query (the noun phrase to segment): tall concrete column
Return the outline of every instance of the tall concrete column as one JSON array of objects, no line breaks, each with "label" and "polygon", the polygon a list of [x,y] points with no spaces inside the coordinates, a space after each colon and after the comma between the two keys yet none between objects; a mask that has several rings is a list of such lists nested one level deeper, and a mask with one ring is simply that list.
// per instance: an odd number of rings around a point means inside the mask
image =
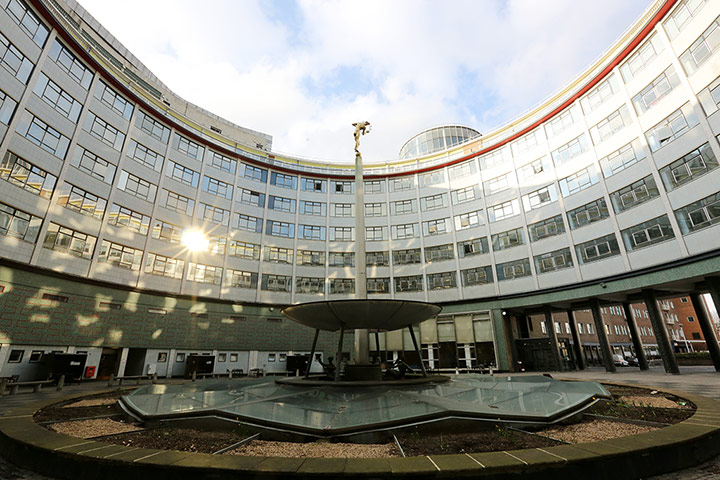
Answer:
[{"label": "tall concrete column", "polygon": [[590,302],[591,310],[599,344],[605,367],[607,372],[616,372],[616,368],[613,360],[612,353],[602,317],[599,301],[598,299],[591,299]]},{"label": "tall concrete column", "polygon": [[708,312],[706,312],[700,293],[696,292],[690,294],[691,300],[709,352],[713,362],[716,371],[720,372],[720,346],[714,330],[710,316]]},{"label": "tall concrete column", "polygon": [[657,303],[657,299],[655,291],[651,290],[643,290],[644,301],[655,336],[658,344],[658,348],[662,358],[666,373],[678,374],[680,373],[672,346],[668,334],[665,323]]},{"label": "tall concrete column", "polygon": [[[356,228],[356,298],[363,300],[367,299],[367,279],[366,256],[366,238],[364,212],[364,185],[361,154],[357,152],[355,160],[356,167],[355,174],[356,202],[355,222]],[[354,333],[354,356],[356,364],[369,364],[369,331],[366,329],[356,329]]]},{"label": "tall concrete column", "polygon": [[632,309],[629,302],[623,302],[622,306],[624,311],[628,327],[638,363],[641,370],[647,370],[649,368],[646,355],[643,346],[641,338],[638,331],[637,324],[632,313]]},{"label": "tall concrete column", "polygon": [[557,337],[550,307],[546,306],[544,309],[544,320],[546,325],[549,341],[550,339],[551,352],[556,371],[563,371],[562,362]]},{"label": "tall concrete column", "polygon": [[576,359],[576,364],[578,369],[582,370],[586,369],[586,364],[581,340],[579,336],[572,309],[568,309],[566,312],[571,331],[571,333],[573,340],[573,348]]}]

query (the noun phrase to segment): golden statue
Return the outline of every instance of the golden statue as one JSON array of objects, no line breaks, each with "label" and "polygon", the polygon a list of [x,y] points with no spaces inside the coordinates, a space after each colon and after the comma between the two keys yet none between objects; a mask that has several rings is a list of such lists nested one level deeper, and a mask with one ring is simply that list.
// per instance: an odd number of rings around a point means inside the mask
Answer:
[{"label": "golden statue", "polygon": [[360,137],[365,134],[370,132],[371,124],[367,121],[364,121],[351,124],[355,127],[354,135],[355,141],[355,149],[356,155],[361,155],[359,149]]}]

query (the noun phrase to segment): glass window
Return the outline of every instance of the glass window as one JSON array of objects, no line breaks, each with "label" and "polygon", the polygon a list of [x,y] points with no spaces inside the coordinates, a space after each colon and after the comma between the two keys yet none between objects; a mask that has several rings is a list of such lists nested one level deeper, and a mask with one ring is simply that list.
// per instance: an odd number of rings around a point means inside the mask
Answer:
[{"label": "glass window", "polygon": [[444,272],[432,274],[427,274],[428,290],[434,290],[452,288],[457,288],[457,275],[455,271],[450,272]]},{"label": "glass window", "polygon": [[571,230],[602,220],[609,217],[609,212],[604,198],[599,199],[567,212]]},{"label": "glass window", "polygon": [[140,270],[143,252],[141,249],[137,249],[116,243],[105,240],[100,245],[98,257],[98,261],[111,264],[123,268],[136,271]]},{"label": "glass window", "polygon": [[300,214],[304,215],[319,216],[325,217],[326,213],[326,202],[316,202],[304,200],[300,200]]},{"label": "glass window", "polygon": [[497,264],[496,269],[497,277],[498,281],[510,280],[532,275],[531,274],[529,259],[528,258]]},{"label": "glass window", "polygon": [[50,223],[43,243],[43,247],[49,249],[66,253],[75,256],[89,260],[92,256],[97,239],[97,237],[59,225],[54,223]]},{"label": "glass window", "polygon": [[428,247],[425,248],[425,262],[430,263],[436,261],[450,260],[454,259],[454,249],[452,244],[441,245]]},{"label": "glass window", "polygon": [[240,188],[238,201],[243,204],[252,205],[262,208],[265,206],[265,194],[258,192],[242,188]]},{"label": "glass window", "polygon": [[583,134],[572,140],[566,144],[551,152],[552,159],[556,167],[558,167],[578,157],[587,151],[587,140],[585,134]]},{"label": "glass window", "polygon": [[694,73],[710,58],[717,52],[720,47],[720,17],[718,17],[688,49],[684,53],[680,55],[680,60],[688,76]]},{"label": "glass window", "polygon": [[54,191],[57,178],[53,175],[7,150],[0,165],[0,178],[41,197],[49,199]]},{"label": "glass window", "polygon": [[229,222],[230,214],[230,210],[225,209],[212,205],[201,202],[199,210],[199,218],[224,226],[228,226]]},{"label": "glass window", "polygon": [[458,242],[457,246],[458,248],[458,257],[462,258],[475,255],[489,253],[488,241],[486,237],[482,237],[474,239],[461,242]]},{"label": "glass window", "polygon": [[306,191],[318,193],[326,193],[327,181],[325,180],[315,179],[313,178],[301,177],[301,187],[303,191]]},{"label": "glass window", "polygon": [[674,238],[675,236],[667,215],[662,215],[646,222],[641,223],[621,231],[621,236],[627,250],[631,251],[635,250]]},{"label": "glass window", "polygon": [[14,45],[0,32],[0,64],[19,80],[21,83],[26,84],[34,67],[34,64],[22,54],[18,48]]},{"label": "glass window", "polygon": [[118,184],[118,188],[130,194],[153,203],[155,199],[157,189],[156,185],[127,172],[128,171],[122,170]]},{"label": "glass window", "polygon": [[594,144],[597,145],[610,138],[616,133],[620,131],[626,126],[632,123],[632,118],[626,105],[624,105],[597,124],[590,128],[590,133]]},{"label": "glass window", "polygon": [[127,100],[127,99],[112,88],[107,85],[104,81],[100,80],[97,85],[95,93],[95,97],[97,98],[108,107],[128,121],[131,117],[135,106]]},{"label": "glass window", "polygon": [[706,3],[707,0],[683,0],[678,3],[670,14],[668,15],[663,24],[667,33],[671,40],[675,38],[689,23],[697,14]]},{"label": "glass window", "polygon": [[423,291],[423,275],[416,275],[414,276],[403,276],[394,278],[395,288],[396,293],[408,292],[412,292]]},{"label": "glass window", "polygon": [[399,240],[404,239],[415,238],[419,237],[419,229],[417,223],[409,223],[411,224],[392,225],[391,228],[392,236],[394,240]]},{"label": "glass window", "polygon": [[175,133],[173,137],[172,147],[179,152],[183,153],[191,158],[198,160],[202,160],[204,149],[203,147],[191,140],[185,137]]},{"label": "glass window", "polygon": [[381,241],[386,239],[386,232],[385,234],[386,227],[382,226],[372,226],[370,227],[366,227],[366,241]]},{"label": "glass window", "polygon": [[610,99],[613,95],[619,91],[619,85],[615,74],[610,74],[607,78],[587,93],[581,100],[581,105],[585,114],[589,114]]},{"label": "glass window", "polygon": [[152,234],[153,238],[168,242],[177,244],[181,243],[183,228],[179,226],[157,219],[154,224]]},{"label": "glass window", "polygon": [[472,201],[479,199],[479,193],[477,185],[471,185],[471,186],[464,188],[451,191],[451,198],[453,205],[457,205]]},{"label": "glass window", "polygon": [[479,210],[458,215],[454,216],[455,223],[455,227],[456,231],[458,231],[466,229],[471,228],[484,224],[483,219],[482,210]]},{"label": "glass window", "polygon": [[192,261],[188,263],[187,275],[186,280],[201,283],[219,285],[222,283],[222,273],[223,269],[220,267],[193,263]]},{"label": "glass window", "polygon": [[488,214],[490,222],[494,222],[509,218],[519,214],[520,211],[517,199],[488,207]]},{"label": "glass window", "polygon": [[391,215],[401,215],[413,213],[417,211],[416,205],[416,201],[412,199],[406,200],[400,200],[391,202]]},{"label": "glass window", "polygon": [[210,151],[209,159],[209,163],[213,166],[221,170],[231,174],[235,175],[237,164],[236,160],[225,156],[214,151]]},{"label": "glass window", "polygon": [[526,212],[540,207],[557,200],[557,195],[554,183],[530,193],[522,197],[524,207]]},{"label": "glass window", "polygon": [[330,227],[330,241],[344,241],[349,242],[354,241],[354,227]]},{"label": "glass window", "polygon": [[379,266],[389,266],[389,251],[376,251],[374,252],[366,252],[366,265]]},{"label": "glass window", "polygon": [[390,277],[385,277],[383,278],[368,278],[366,282],[367,286],[367,294],[383,294],[390,293]]},{"label": "glass window", "polygon": [[298,225],[298,238],[302,239],[324,241],[326,238],[326,226],[308,225]]},{"label": "glass window", "polygon": [[254,272],[249,272],[230,269],[226,269],[226,284],[231,287],[241,288],[256,289],[258,282],[258,274]]},{"label": "glass window", "polygon": [[660,174],[666,190],[670,191],[693,180],[718,167],[718,162],[713,152],[708,143],[706,143],[697,149],[685,155],[679,159],[660,169]]},{"label": "glass window", "polygon": [[477,267],[463,270],[461,270],[461,279],[463,287],[492,283],[493,281],[492,267],[488,265],[488,266]]},{"label": "glass window", "polygon": [[659,191],[652,175],[650,175],[636,182],[610,194],[610,199],[616,213],[619,213],[646,202],[660,195]]},{"label": "glass window", "polygon": [[646,154],[644,149],[640,144],[637,138],[630,143],[611,153],[599,161],[605,178],[607,178],[623,170],[645,158]]},{"label": "glass window", "polygon": [[170,128],[161,123],[142,111],[138,111],[136,122],[137,127],[152,137],[166,145],[169,139]]},{"label": "glass window", "polygon": [[645,135],[652,152],[656,151],[668,144],[686,132],[691,128],[698,124],[698,120],[693,110],[688,103],[671,114],[658,124],[646,132]]},{"label": "glass window", "polygon": [[233,188],[232,184],[227,183],[212,177],[204,176],[202,190],[216,196],[228,199],[232,199],[232,194]]},{"label": "glass window", "polygon": [[353,217],[354,209],[354,205],[349,203],[332,203],[331,206],[333,214],[332,216],[337,217]]},{"label": "glass window", "polygon": [[528,229],[531,243],[539,240],[561,234],[565,232],[565,228],[562,216],[558,215],[547,219],[528,225]]},{"label": "glass window", "polygon": [[27,5],[24,0],[10,0],[5,8],[9,16],[35,44],[42,48],[44,45],[49,33],[48,29]]},{"label": "glass window", "polygon": [[525,244],[523,229],[521,228],[517,228],[515,229],[492,235],[491,238],[494,251],[505,250],[517,246]]},{"label": "glass window", "polygon": [[194,211],[194,200],[192,199],[168,190],[164,190],[166,197],[166,201],[164,207],[170,210],[192,216]]},{"label": "glass window", "polygon": [[321,277],[296,277],[296,293],[314,294],[321,293],[325,293],[325,279]]},{"label": "glass window", "polygon": [[619,246],[615,234],[611,234],[586,242],[585,242],[575,246],[576,252],[579,260],[581,264],[588,263],[620,254]]},{"label": "glass window", "polygon": [[104,120],[97,116],[92,112],[87,112],[84,123],[84,130],[104,143],[117,151],[121,151],[125,138],[125,134],[121,132],[116,128]]},{"label": "glass window", "polygon": [[57,203],[62,206],[75,211],[101,220],[106,210],[107,203],[106,199],[102,198],[67,182],[66,181],[58,191]]},{"label": "glass window", "polygon": [[148,253],[144,271],[149,274],[163,276],[176,279],[182,279],[185,261],[152,253]]},{"label": "glass window", "polygon": [[297,265],[320,266],[325,266],[325,253],[322,251],[298,250],[297,253]]},{"label": "glass window", "polygon": [[131,138],[127,153],[127,155],[134,160],[158,172],[162,169],[163,158],[160,154]]},{"label": "glass window", "polygon": [[293,189],[297,189],[297,177],[291,175],[283,174],[275,172],[271,172],[271,184],[282,188]]},{"label": "glass window", "polygon": [[14,237],[32,243],[36,243],[42,221],[44,219],[30,214],[4,203],[0,203],[0,235]]},{"label": "glass window", "polygon": [[634,78],[663,50],[662,42],[657,34],[653,34],[650,38],[643,43],[620,67],[620,72],[626,85]]},{"label": "glass window", "polygon": [[229,245],[228,251],[228,255],[251,260],[259,260],[260,256],[260,245],[255,244],[247,242],[235,240],[230,240]]},{"label": "glass window", "polygon": [[170,161],[167,168],[166,175],[181,183],[188,185],[196,188],[199,182],[200,174],[194,170],[175,162]]},{"label": "glass window", "polygon": [[483,182],[483,186],[484,192],[486,196],[494,194],[504,190],[511,186],[511,173],[507,173],[505,174],[491,179]]},{"label": "glass window", "polygon": [[676,87],[680,84],[679,78],[675,71],[674,67],[671,66],[644,88],[636,95],[632,99],[633,104],[638,115],[642,114],[654,107],[660,100],[666,96]]},{"label": "glass window", "polygon": [[51,154],[63,160],[67,152],[70,141],[71,140],[26,110],[17,127],[17,132],[35,144]]},{"label": "glass window", "polygon": [[296,200],[288,198],[271,195],[270,194],[268,202],[268,208],[271,210],[281,211],[282,212],[295,213],[296,205]]},{"label": "glass window", "polygon": [[233,228],[241,230],[259,233],[262,232],[263,220],[264,219],[244,214],[236,213]]},{"label": "glass window", "polygon": [[564,178],[559,181],[560,189],[563,196],[566,197],[585,189],[599,182],[599,177],[593,164],[589,166]]},{"label": "glass window", "polygon": [[332,180],[331,183],[332,184],[331,191],[332,193],[341,194],[352,194],[354,189],[353,188],[354,182],[346,181],[342,181]]},{"label": "glass window", "polygon": [[287,222],[283,222],[272,220],[267,220],[266,225],[265,233],[269,235],[290,238],[294,238],[295,225]]},{"label": "glass window", "polygon": [[334,278],[330,280],[330,294],[350,294],[355,293],[355,279],[342,279]]},{"label": "glass window", "polygon": [[534,259],[536,270],[539,274],[573,267],[573,263],[571,253],[569,248],[562,249],[535,256]]},{"label": "glass window", "polygon": [[329,266],[342,267],[355,267],[355,252],[329,252]]},{"label": "glass window", "polygon": [[69,76],[86,90],[89,88],[93,75],[91,71],[73,54],[56,39],[50,51],[49,56],[56,63],[58,67],[66,72]]},{"label": "glass window", "polygon": [[683,234],[687,234],[715,224],[720,222],[720,193],[716,193],[700,200],[687,205],[674,211],[681,230]]},{"label": "glass window", "polygon": [[423,222],[423,236],[429,236],[442,234],[448,232],[448,225],[447,218],[442,218]]},{"label": "glass window", "polygon": [[45,75],[41,71],[33,91],[37,95],[64,117],[75,123],[77,122],[80,112],[82,108],[82,104]]}]

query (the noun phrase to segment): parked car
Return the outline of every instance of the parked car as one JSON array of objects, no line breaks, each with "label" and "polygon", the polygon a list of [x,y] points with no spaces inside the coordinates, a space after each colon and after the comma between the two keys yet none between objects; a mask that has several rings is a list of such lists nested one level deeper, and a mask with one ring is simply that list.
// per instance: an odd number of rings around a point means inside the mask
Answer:
[{"label": "parked car", "polygon": [[629,365],[630,366],[639,367],[639,362],[637,358],[635,357],[627,357],[626,359]]},{"label": "parked car", "polygon": [[612,356],[614,361],[615,366],[629,366],[629,362],[622,356],[624,355],[616,354]]}]

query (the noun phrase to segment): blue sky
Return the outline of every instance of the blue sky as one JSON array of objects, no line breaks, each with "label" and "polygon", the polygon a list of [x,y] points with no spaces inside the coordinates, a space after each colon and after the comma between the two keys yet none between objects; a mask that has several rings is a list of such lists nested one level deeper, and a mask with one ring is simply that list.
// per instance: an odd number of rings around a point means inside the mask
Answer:
[{"label": "blue sky", "polygon": [[351,163],[353,156],[352,122],[368,119],[374,126],[371,134],[363,138],[362,149],[366,163],[395,159],[399,149],[411,136],[427,128],[448,123],[467,125],[485,132],[512,119],[566,84],[614,42],[648,5],[650,0],[606,0],[601,4],[588,0],[467,0],[463,1],[385,0],[344,1],[340,0],[204,0],[166,0],[109,2],[105,0],[80,0],[81,4],[170,88],[186,99],[233,122],[272,135],[276,151],[330,161]]}]

